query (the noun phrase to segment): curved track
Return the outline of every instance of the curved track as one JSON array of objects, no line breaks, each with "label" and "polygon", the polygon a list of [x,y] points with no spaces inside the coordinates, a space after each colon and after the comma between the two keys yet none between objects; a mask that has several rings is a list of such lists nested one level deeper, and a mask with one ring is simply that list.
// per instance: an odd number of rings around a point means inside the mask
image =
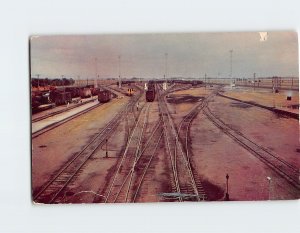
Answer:
[{"label": "curved track", "polygon": [[294,186],[300,190],[300,185],[299,180],[300,174],[298,168],[284,160],[274,153],[260,145],[249,139],[239,131],[233,129],[226,124],[214,114],[212,112],[207,106],[204,110],[204,113],[210,121],[212,121],[220,130],[226,134],[252,154],[258,158],[281,176],[284,178]]}]

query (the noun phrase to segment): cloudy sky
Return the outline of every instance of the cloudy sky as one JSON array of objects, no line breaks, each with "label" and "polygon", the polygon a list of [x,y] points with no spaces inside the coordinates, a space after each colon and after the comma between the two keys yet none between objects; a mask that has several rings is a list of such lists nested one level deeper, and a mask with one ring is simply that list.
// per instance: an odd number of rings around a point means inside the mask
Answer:
[{"label": "cloudy sky", "polygon": [[261,41],[261,35],[257,32],[250,32],[238,33],[198,33],[176,34],[147,34],[125,35],[98,35],[76,36],[44,36],[32,37],[30,45],[31,53],[31,72],[33,77],[38,74],[42,77],[55,77],[63,75],[69,77],[94,78],[98,74],[100,78],[111,77],[118,77],[119,73],[118,62],[120,55],[120,68],[122,77],[154,78],[162,78],[165,72],[166,56],[167,52],[167,77],[203,77],[206,72],[209,77],[230,77],[230,50],[233,50],[232,57],[232,71],[233,77],[252,77],[254,72],[260,77],[271,76],[298,76],[298,46],[297,32],[268,32],[267,40]]}]

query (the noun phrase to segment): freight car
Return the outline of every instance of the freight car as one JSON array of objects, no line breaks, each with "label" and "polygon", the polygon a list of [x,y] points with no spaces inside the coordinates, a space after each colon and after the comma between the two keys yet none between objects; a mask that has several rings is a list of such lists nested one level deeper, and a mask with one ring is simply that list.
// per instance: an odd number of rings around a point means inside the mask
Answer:
[{"label": "freight car", "polygon": [[147,86],[148,86],[148,90],[150,90],[155,89],[155,85],[154,82],[149,82]]},{"label": "freight car", "polygon": [[98,88],[92,87],[91,90],[92,95],[95,96],[99,94],[100,89]]},{"label": "freight car", "polygon": [[111,98],[111,94],[110,91],[106,90],[99,90],[98,96],[98,100],[100,103],[104,103],[109,102]]},{"label": "freight car", "polygon": [[155,99],[155,90],[153,89],[151,90],[147,90],[146,93],[146,101],[149,102],[153,102]]},{"label": "freight car", "polygon": [[80,89],[80,97],[83,98],[88,98],[92,97],[92,93],[90,88],[84,88]]},{"label": "freight car", "polygon": [[80,89],[76,87],[66,87],[65,91],[68,92],[72,93],[71,94],[71,97],[74,98],[81,96],[80,95]]},{"label": "freight car", "polygon": [[72,101],[72,97],[70,92],[65,92],[57,91],[58,90],[50,92],[50,100],[57,105],[61,105],[65,104],[73,102]]}]

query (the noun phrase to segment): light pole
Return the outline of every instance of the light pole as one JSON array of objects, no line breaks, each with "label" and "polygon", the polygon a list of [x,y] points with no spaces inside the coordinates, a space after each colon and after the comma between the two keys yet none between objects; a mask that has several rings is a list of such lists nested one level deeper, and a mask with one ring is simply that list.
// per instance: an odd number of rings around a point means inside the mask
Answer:
[{"label": "light pole", "polygon": [[268,200],[271,200],[271,181],[272,181],[271,177],[267,177],[268,183]]},{"label": "light pole", "polygon": [[229,201],[229,189],[228,184],[229,176],[230,175],[226,174],[226,193],[225,200],[228,201]]}]

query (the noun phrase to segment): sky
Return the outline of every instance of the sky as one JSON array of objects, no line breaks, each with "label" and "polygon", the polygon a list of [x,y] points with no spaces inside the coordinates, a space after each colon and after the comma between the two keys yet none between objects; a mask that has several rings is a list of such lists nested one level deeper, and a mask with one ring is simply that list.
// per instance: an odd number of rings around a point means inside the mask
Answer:
[{"label": "sky", "polygon": [[163,78],[165,73],[167,77],[184,77],[203,78],[205,74],[209,77],[229,78],[231,65],[230,50],[232,50],[232,77],[239,78],[251,78],[255,72],[257,77],[284,76],[299,77],[298,54],[298,42],[297,33],[289,31],[279,32],[272,31],[267,33],[251,32],[215,33],[183,33],[161,34],[132,34],[98,35],[33,36],[30,40],[31,77],[37,76],[53,78],[62,76],[82,79],[89,78],[117,78],[120,72],[121,77],[129,78],[133,77],[150,79],[155,78]]}]

